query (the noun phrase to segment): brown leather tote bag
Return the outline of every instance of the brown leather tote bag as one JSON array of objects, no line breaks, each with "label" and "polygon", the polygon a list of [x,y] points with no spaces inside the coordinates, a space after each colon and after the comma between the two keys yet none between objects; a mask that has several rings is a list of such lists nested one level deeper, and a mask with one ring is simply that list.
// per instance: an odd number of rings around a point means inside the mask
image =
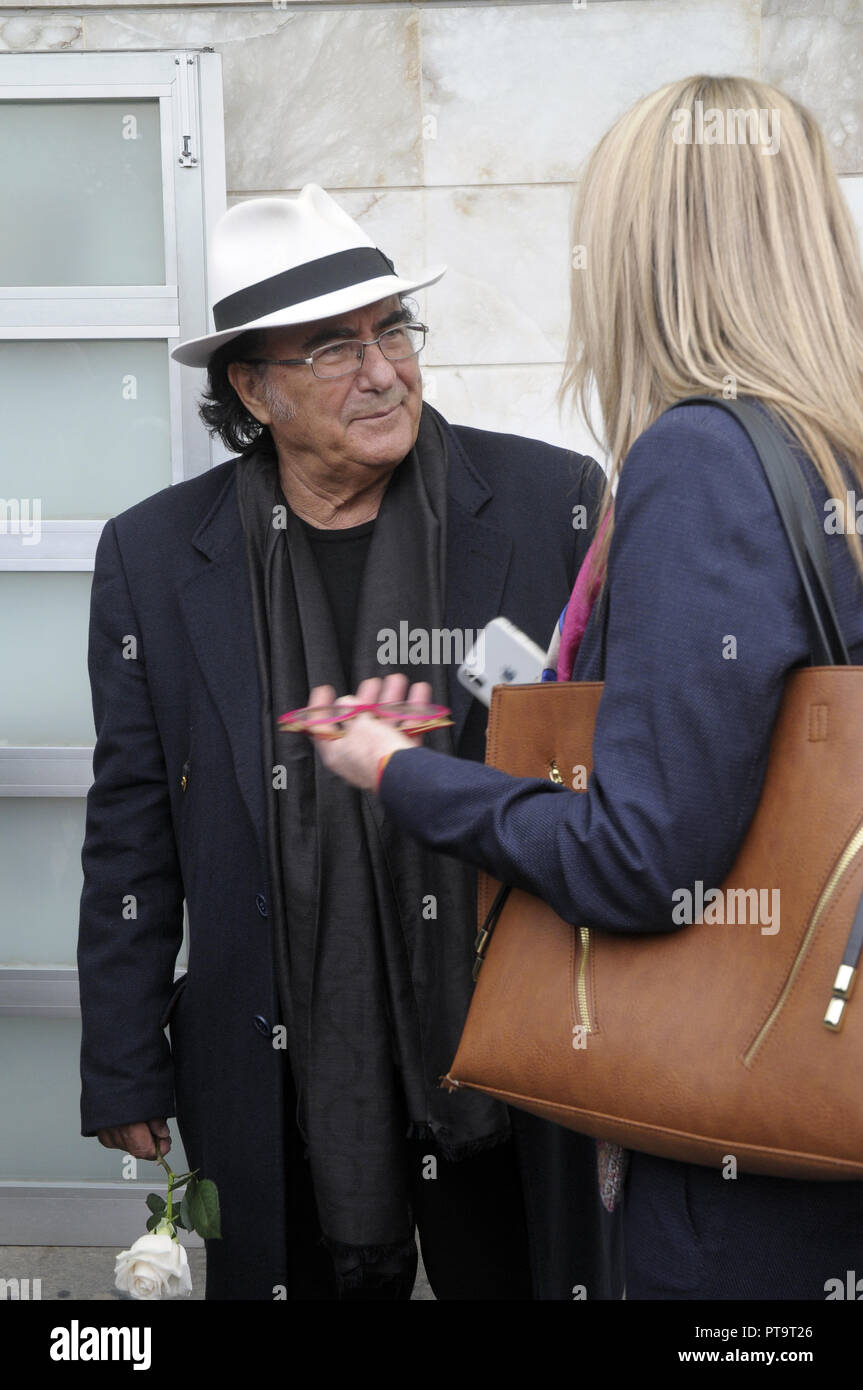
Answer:
[{"label": "brown leather tote bag", "polygon": [[[623,935],[565,922],[537,897],[480,878],[476,987],[456,1057],[442,1085],[476,1089],[565,1127],[663,1157],[716,1166],[732,1155],[742,1171],[812,1179],[863,1178],[863,999],[849,1002],[863,939],[863,667],[850,666],[830,596],[824,537],[798,465],[775,425],[752,405],[704,398],[732,412],[750,433],[775,496],[807,596],[814,658],[821,662],[790,674],[773,732],[763,793],[739,854],[722,885],[721,909],[667,933]],[[559,769],[592,764],[593,730],[602,682],[497,686],[491,704],[486,762],[517,776],[561,778]],[[780,930],[772,933],[757,926],[758,891],[780,889]]]}]

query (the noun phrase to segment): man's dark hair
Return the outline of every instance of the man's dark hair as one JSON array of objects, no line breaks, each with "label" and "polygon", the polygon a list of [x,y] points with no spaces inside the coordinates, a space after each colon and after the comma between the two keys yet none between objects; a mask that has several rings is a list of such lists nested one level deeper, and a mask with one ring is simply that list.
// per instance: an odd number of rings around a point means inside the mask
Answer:
[{"label": "man's dark hair", "polygon": [[[208,374],[207,387],[198,406],[199,415],[211,435],[217,435],[231,452],[239,454],[270,434],[268,427],[262,424],[247,410],[228,378],[227,368],[233,362],[251,359],[265,351],[267,329],[251,329],[220,346],[211,357],[207,370]],[[404,295],[399,295],[400,306],[413,318],[417,316],[417,307],[414,301]]]},{"label": "man's dark hair", "polygon": [[207,387],[198,406],[199,414],[209,432],[218,436],[231,452],[239,454],[257,442],[262,435],[269,435],[268,427],[262,424],[248,411],[228,378],[228,366],[233,362],[256,357],[263,349],[265,334],[263,330],[258,329],[245,332],[223,344],[216,350],[209,361]]}]

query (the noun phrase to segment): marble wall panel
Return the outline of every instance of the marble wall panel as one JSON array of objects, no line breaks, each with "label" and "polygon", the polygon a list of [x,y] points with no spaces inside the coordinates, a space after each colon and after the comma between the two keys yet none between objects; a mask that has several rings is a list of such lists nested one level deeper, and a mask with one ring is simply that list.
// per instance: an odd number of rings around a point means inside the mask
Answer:
[{"label": "marble wall panel", "polygon": [[823,127],[831,147],[838,171],[863,173],[863,6],[857,0],[762,0],[762,76],[811,109]]},{"label": "marble wall panel", "polygon": [[568,409],[558,410],[556,394],[560,383],[561,367],[547,366],[427,367],[423,373],[425,397],[451,421],[504,433],[515,433],[543,440],[600,459],[598,447],[584,424]]},{"label": "marble wall panel", "polygon": [[558,185],[428,189],[425,195],[427,260],[448,262],[450,270],[431,295],[436,327],[432,361],[454,364],[545,363],[559,362],[564,354],[568,313],[569,232],[571,185]]},{"label": "marble wall panel", "polygon": [[110,13],[85,18],[85,47],[96,50],[210,45],[223,55],[227,183],[232,192],[292,188],[314,180],[329,188],[408,186],[422,184],[422,140],[419,79],[419,12],[411,8],[343,9],[285,12],[262,6],[249,9]]},{"label": "marble wall panel", "polygon": [[83,24],[81,16],[73,13],[60,14],[44,12],[24,13],[5,16],[0,8],[0,53],[20,53],[24,52],[77,50],[83,48]]},{"label": "marble wall panel", "polygon": [[500,6],[478,5],[470,9],[429,8],[422,11],[423,115],[436,121],[436,138],[425,140],[425,178],[428,185],[555,182],[573,180],[584,158],[608,126],[639,97],[666,82],[700,71],[758,74],[760,0],[619,0],[578,9],[569,4]]},{"label": "marble wall panel", "polygon": [[[109,6],[63,0],[12,7],[0,0],[0,52],[71,48],[127,50],[209,45],[223,54],[229,204],[247,196],[296,191],[308,180],[323,183],[408,276],[439,260],[450,266],[442,282],[417,295],[419,311],[432,328],[425,359],[428,384],[446,414],[483,427],[521,432],[596,453],[597,445],[571,414],[560,415],[555,402],[568,321],[568,228],[573,180],[584,157],[608,124],[638,96],[665,81],[697,70],[757,73],[777,82],[812,106],[825,126],[841,170],[860,170],[858,104],[853,75],[860,67],[861,6],[848,0],[591,0],[582,10],[568,3],[333,5],[244,5],[219,1],[113,0]],[[863,229],[863,179],[842,178],[859,227]]]}]

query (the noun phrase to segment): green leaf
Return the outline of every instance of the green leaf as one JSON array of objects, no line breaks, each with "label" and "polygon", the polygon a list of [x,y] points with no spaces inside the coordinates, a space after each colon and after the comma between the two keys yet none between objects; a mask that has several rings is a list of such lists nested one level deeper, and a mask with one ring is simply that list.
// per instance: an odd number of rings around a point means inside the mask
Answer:
[{"label": "green leaf", "polygon": [[175,1227],[179,1227],[183,1229],[188,1229],[182,1217],[180,1208],[175,1205],[171,1219]]},{"label": "green leaf", "polygon": [[160,1217],[162,1213],[166,1210],[166,1199],[159,1194],[151,1193],[146,1196],[146,1205],[152,1213]]},{"label": "green leaf", "polygon": [[204,1239],[221,1238],[219,1200],[216,1186],[211,1180],[199,1180],[189,1195],[189,1213],[192,1218],[194,1230]]},{"label": "green leaf", "polygon": [[162,1219],[161,1214],[153,1213],[148,1219],[146,1226],[147,1231],[152,1233]]},{"label": "green leaf", "polygon": [[180,1213],[184,1224],[184,1228],[191,1231],[195,1229],[192,1205],[192,1201],[197,1184],[197,1179],[193,1179],[187,1188],[182,1200],[180,1207]]}]

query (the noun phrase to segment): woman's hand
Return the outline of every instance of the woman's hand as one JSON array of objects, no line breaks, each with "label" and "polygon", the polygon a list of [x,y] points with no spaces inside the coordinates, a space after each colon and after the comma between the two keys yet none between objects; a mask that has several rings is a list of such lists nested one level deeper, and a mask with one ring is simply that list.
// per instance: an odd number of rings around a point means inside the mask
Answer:
[{"label": "woman's hand", "polygon": [[[349,721],[347,734],[337,739],[315,738],[319,752],[325,767],[359,789],[376,791],[380,759],[388,753],[419,746],[423,736],[410,737],[370,714],[362,714]],[[408,687],[408,677],[396,674],[385,678],[371,678],[362,682],[355,695],[336,698],[334,688],[329,686],[316,687],[309,693],[308,706],[346,705],[400,702],[406,699],[411,703],[427,704],[431,697],[431,685],[425,681]]]}]

